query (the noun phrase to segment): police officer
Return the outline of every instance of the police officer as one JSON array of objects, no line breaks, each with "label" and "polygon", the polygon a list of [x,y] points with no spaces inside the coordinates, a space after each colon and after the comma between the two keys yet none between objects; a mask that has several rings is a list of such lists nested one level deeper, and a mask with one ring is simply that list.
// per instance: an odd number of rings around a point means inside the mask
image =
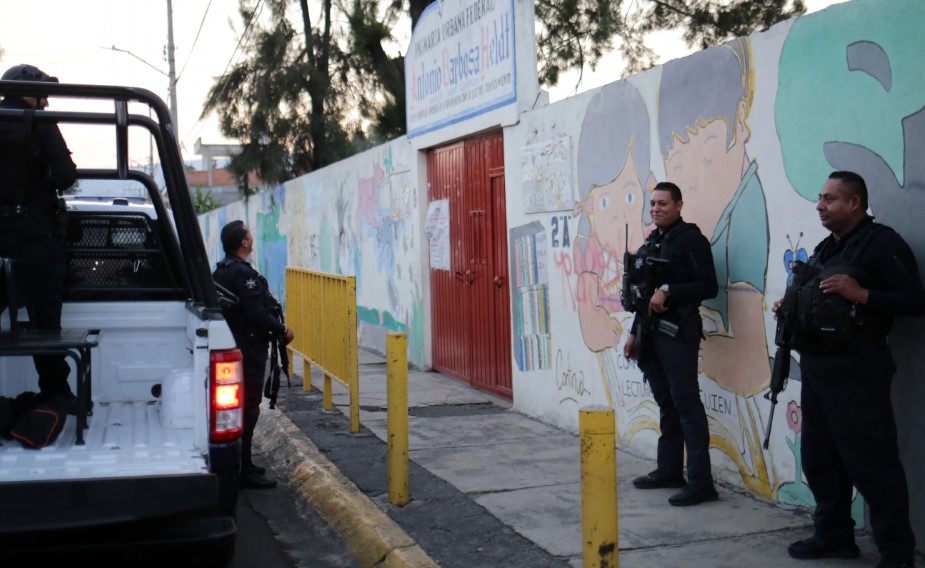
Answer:
[{"label": "police officer", "polygon": [[[4,96],[0,108],[25,110],[22,117],[0,117],[0,257],[12,259],[16,295],[25,302],[31,325],[38,330],[60,330],[66,262],[64,252],[65,206],[58,193],[72,186],[77,178],[76,167],[57,124],[34,121],[34,113],[48,107],[47,98],[39,96]],[[73,395],[67,381],[69,366],[63,356],[35,356],[34,363],[39,375],[39,387],[43,395],[60,396],[73,402]],[[10,68],[2,76],[2,80],[46,82],[58,82],[57,77],[52,77],[32,65],[21,64]]]},{"label": "police officer", "polygon": [[851,514],[852,486],[856,486],[869,505],[871,528],[882,558],[877,568],[913,567],[915,540],[910,526],[907,481],[899,455],[890,384],[896,368],[886,339],[896,315],[921,315],[925,309],[925,295],[914,255],[902,237],[867,214],[868,194],[864,179],[854,172],[838,171],[831,174],[821,190],[816,208],[823,226],[832,233],[818,245],[808,263],[798,269],[783,301],[775,302],[774,310],[792,332],[796,349],[800,352],[802,421],[802,467],[816,502],[813,537],[792,543],[787,550],[792,557],[803,559],[858,557]]},{"label": "police officer", "polygon": [[[682,488],[668,499],[673,506],[690,506],[718,499],[713,480],[709,452],[709,430],[698,382],[698,357],[703,324],[697,309],[702,301],[716,296],[718,290],[716,274],[709,242],[694,224],[687,223],[680,217],[683,204],[680,188],[671,182],[661,182],[655,186],[650,199],[651,213],[656,229],[651,232],[637,254],[642,264],[661,267],[648,272],[645,286],[652,291],[647,304],[639,309],[624,347],[624,355],[629,359],[637,359],[660,410],[660,433],[657,449],[657,469],[636,479],[632,482],[638,489]],[[683,475],[685,447],[687,451],[687,483]]]},{"label": "police officer", "polygon": [[241,465],[242,486],[249,488],[265,489],[276,487],[276,481],[265,478],[265,469],[254,464],[252,460],[252,443],[254,430],[259,416],[267,365],[269,341],[272,335],[280,337],[286,345],[294,339],[294,333],[277,319],[271,310],[270,293],[266,281],[246,260],[253,250],[253,236],[242,220],[235,220],[224,226],[221,232],[221,240],[226,256],[217,266],[214,276],[216,282],[233,292],[240,301],[222,310],[243,356],[245,390]]}]

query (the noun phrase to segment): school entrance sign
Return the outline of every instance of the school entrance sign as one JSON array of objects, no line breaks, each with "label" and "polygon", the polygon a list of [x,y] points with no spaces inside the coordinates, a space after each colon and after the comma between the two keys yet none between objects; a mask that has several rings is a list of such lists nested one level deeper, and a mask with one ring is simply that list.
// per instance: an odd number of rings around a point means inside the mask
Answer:
[{"label": "school entrance sign", "polygon": [[407,128],[409,138],[425,134],[511,104],[517,101],[514,0],[437,0],[426,9],[418,21],[405,57]]}]

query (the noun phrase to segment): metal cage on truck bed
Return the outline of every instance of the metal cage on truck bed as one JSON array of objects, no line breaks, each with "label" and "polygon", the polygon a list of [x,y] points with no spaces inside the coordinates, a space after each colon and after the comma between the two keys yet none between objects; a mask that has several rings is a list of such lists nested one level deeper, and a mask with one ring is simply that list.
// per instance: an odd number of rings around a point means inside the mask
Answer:
[{"label": "metal cage on truck bed", "polygon": [[129,212],[116,214],[97,212],[70,211],[66,243],[67,272],[65,286],[67,300],[132,300],[185,299],[185,293],[176,274],[177,270],[164,245],[167,240],[159,232],[157,223],[145,214]]},{"label": "metal cage on truck bed", "polygon": [[[79,276],[70,282],[68,299],[92,299],[100,289],[118,287],[118,278],[125,277],[158,298],[181,296],[218,318],[220,313],[207,255],[198,224],[170,114],[162,100],[148,90],[128,87],[64,84],[24,81],[1,81],[2,95],[53,97],[56,101],[62,99],[80,99],[112,103],[112,112],[89,112],[66,110],[45,110],[34,113],[34,122],[54,122],[60,125],[111,126],[115,134],[116,154],[111,168],[84,168],[78,163],[78,180],[129,180],[143,185],[158,220],[172,218],[176,235],[169,231],[154,232],[162,254],[161,261],[153,249],[143,246],[119,250],[120,245],[113,240],[92,253],[79,242],[68,242],[70,269]],[[147,172],[130,167],[129,150],[129,127],[147,131],[159,157],[163,180],[156,180]],[[146,263],[166,262],[166,280],[141,280],[140,273],[132,273],[133,266],[141,266]],[[115,268],[103,276],[92,276],[94,263],[102,261]],[[20,119],[24,111],[17,109],[0,109],[0,116]],[[150,109],[151,116],[137,112],[130,112],[129,103]],[[81,218],[77,227],[84,222],[94,224],[98,222]]]}]

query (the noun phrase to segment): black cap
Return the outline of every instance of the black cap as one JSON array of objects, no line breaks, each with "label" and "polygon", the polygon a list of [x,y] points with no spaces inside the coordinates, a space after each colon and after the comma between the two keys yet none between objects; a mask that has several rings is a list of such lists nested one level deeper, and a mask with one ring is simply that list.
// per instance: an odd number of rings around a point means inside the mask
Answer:
[{"label": "black cap", "polygon": [[48,82],[59,83],[58,78],[49,75],[34,66],[26,64],[20,64],[10,68],[4,73],[0,79],[5,80],[27,81]]}]

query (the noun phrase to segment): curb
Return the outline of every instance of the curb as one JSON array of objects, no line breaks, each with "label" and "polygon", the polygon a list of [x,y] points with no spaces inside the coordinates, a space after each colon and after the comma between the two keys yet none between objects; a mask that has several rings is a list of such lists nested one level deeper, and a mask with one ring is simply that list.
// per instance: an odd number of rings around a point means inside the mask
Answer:
[{"label": "curb", "polygon": [[438,564],[426,554],[416,542],[319,451],[313,442],[281,411],[269,411],[264,403],[254,436],[255,448],[266,454],[274,469],[282,469],[298,492],[313,506],[321,517],[335,530],[358,560],[367,568],[438,568]]}]

